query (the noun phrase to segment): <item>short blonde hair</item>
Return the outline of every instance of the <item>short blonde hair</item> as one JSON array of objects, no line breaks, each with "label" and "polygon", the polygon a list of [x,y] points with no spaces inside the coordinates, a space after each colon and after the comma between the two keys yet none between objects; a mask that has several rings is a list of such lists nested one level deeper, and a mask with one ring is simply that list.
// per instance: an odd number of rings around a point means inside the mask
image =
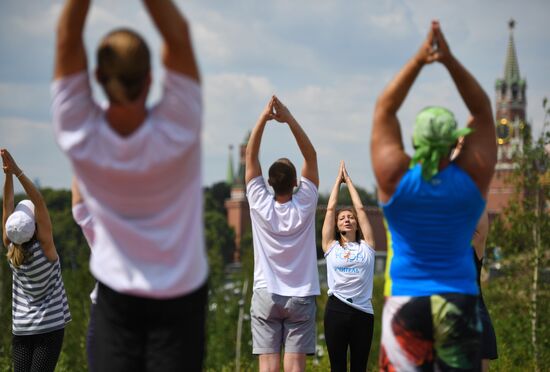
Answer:
[{"label": "short blonde hair", "polygon": [[99,82],[102,86],[111,103],[122,104],[135,101],[141,94],[145,88],[150,71],[150,54],[148,46],[140,35],[129,29],[124,28],[114,30],[105,36],[98,47],[97,54],[97,75]]}]

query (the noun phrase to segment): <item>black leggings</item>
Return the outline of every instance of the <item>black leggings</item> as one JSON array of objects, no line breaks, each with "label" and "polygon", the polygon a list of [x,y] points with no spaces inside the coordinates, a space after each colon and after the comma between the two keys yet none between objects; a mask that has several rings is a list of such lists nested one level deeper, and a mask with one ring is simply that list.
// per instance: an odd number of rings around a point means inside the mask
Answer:
[{"label": "black leggings", "polygon": [[325,312],[324,323],[325,336],[332,372],[343,372],[347,371],[347,352],[349,346],[350,354],[350,371],[353,372],[359,371],[364,372],[367,368],[368,359],[370,351],[374,325],[374,316],[347,305],[334,296],[330,296],[326,306]]},{"label": "black leggings", "polygon": [[21,336],[13,335],[12,342],[12,351],[14,372],[53,372],[57,363],[63,343],[64,333],[64,327],[62,329],[42,334]]}]

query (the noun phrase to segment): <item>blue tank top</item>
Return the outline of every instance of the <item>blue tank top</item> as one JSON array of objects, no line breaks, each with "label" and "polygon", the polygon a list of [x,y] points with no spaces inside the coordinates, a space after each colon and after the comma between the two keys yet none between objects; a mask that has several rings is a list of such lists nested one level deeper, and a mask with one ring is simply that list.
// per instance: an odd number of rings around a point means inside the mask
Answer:
[{"label": "blue tank top", "polygon": [[466,172],[452,162],[429,181],[422,180],[421,166],[417,165],[405,173],[391,199],[386,204],[381,204],[388,229],[388,260],[386,270],[385,295],[404,296],[426,296],[445,293],[459,293],[477,295],[476,270],[471,251],[471,240],[478,221],[485,206],[485,202],[477,186]]}]

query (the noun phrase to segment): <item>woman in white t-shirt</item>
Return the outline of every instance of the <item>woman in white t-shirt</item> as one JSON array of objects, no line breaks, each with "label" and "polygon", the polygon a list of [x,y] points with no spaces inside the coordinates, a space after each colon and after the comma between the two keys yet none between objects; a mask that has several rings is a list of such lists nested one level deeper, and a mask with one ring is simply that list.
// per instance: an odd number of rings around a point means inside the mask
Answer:
[{"label": "woman in white t-shirt", "polygon": [[[375,255],[372,229],[359,195],[347,173],[343,160],[329,199],[322,231],[322,247],[325,253],[329,298],[326,305],[324,322],[325,336],[332,371],[347,371],[347,354],[349,348],[350,356],[350,371],[366,371],[374,327],[374,318],[371,300],[372,295]],[[352,199],[353,208],[346,208],[336,211],[339,190],[341,183],[345,183]]]}]

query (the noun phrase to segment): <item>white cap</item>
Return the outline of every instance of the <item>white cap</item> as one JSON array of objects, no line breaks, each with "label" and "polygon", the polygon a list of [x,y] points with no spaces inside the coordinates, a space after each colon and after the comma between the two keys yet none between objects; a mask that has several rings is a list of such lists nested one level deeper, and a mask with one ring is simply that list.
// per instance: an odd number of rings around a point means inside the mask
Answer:
[{"label": "white cap", "polygon": [[22,200],[16,207],[13,213],[7,219],[5,228],[8,239],[15,244],[21,244],[30,240],[33,236],[35,232],[34,204],[29,200]]}]

